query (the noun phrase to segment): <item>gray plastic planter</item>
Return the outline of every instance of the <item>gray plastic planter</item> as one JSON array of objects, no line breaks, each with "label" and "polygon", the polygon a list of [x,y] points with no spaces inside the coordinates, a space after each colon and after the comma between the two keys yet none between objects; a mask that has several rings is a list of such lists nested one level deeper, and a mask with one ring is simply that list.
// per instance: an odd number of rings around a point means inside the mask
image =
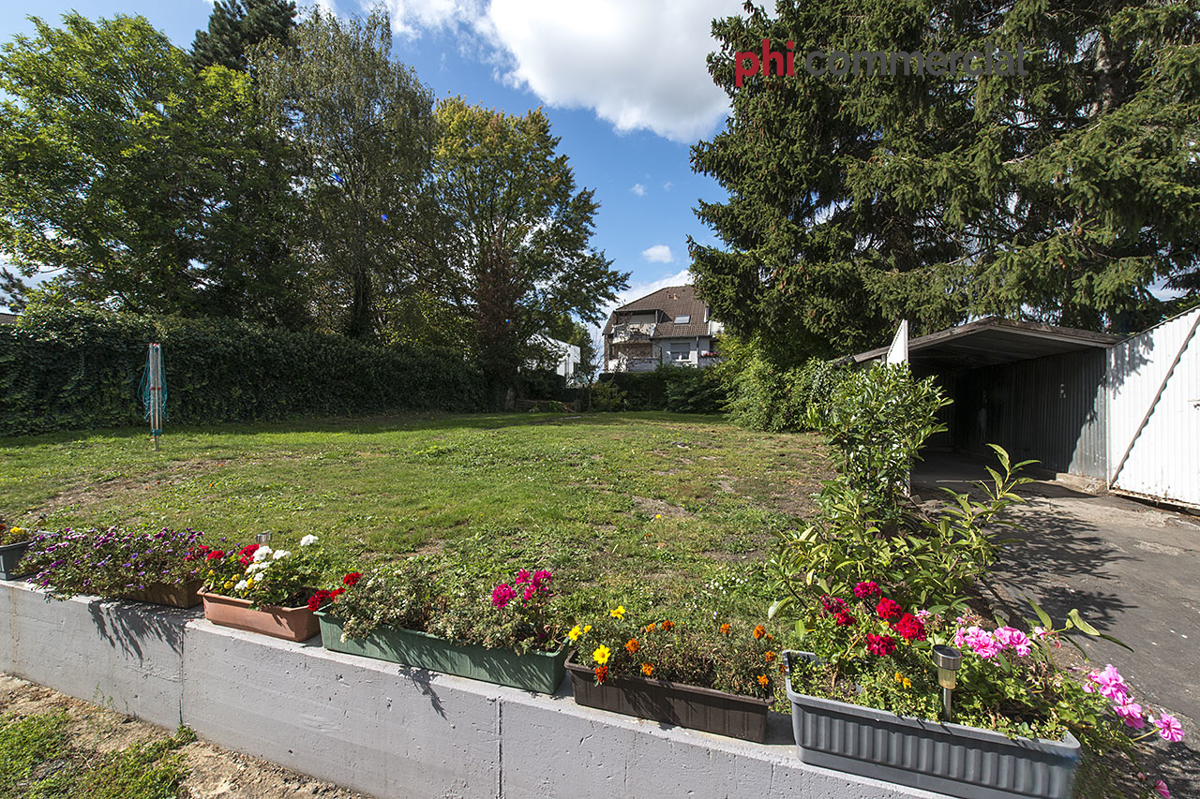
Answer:
[{"label": "gray plastic planter", "polygon": [[[1039,797],[1043,799],[1068,799],[1081,748],[1078,741],[1068,733],[1064,741],[1008,737],[1000,733],[955,724],[931,722],[846,703],[801,694],[793,691],[789,674],[787,686],[799,759],[808,764],[969,799],[1011,799],[1015,797]],[[789,653],[794,660],[815,658],[809,653]]]},{"label": "gray plastic planter", "polygon": [[0,546],[0,580],[13,580],[20,579],[31,574],[30,570],[18,565],[32,542],[27,540],[11,544]]}]

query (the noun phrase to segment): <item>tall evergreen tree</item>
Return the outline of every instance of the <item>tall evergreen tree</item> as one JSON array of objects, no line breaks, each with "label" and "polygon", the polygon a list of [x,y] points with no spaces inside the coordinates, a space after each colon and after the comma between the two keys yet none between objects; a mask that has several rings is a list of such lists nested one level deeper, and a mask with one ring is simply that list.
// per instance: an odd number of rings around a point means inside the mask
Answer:
[{"label": "tall evergreen tree", "polygon": [[192,49],[192,59],[197,69],[217,65],[236,70],[246,70],[248,54],[253,46],[270,41],[286,44],[295,25],[296,7],[292,0],[217,0],[210,15],[207,31],[197,30]]},{"label": "tall evergreen tree", "polygon": [[[924,333],[976,314],[998,314],[1100,330],[1128,330],[1158,319],[1164,308],[1149,289],[1161,280],[1193,287],[1200,256],[1200,45],[1200,5],[1194,0],[1014,0],[833,0],[819,5],[779,0],[774,16],[747,3],[745,15],[713,22],[722,50],[709,57],[710,73],[732,98],[733,111],[725,130],[693,148],[693,168],[718,179],[731,195],[726,203],[701,203],[697,214],[724,240],[725,248],[690,245],[698,287],[729,327],[792,360],[877,345],[906,316]],[[1024,74],[912,74],[809,75],[804,58],[814,50],[888,53],[979,52],[966,62],[974,72],[998,51],[1023,54]],[[771,75],[744,76],[739,89],[734,55],[752,51],[762,61],[764,38],[771,41]],[[791,42],[796,75],[776,75]]]}]

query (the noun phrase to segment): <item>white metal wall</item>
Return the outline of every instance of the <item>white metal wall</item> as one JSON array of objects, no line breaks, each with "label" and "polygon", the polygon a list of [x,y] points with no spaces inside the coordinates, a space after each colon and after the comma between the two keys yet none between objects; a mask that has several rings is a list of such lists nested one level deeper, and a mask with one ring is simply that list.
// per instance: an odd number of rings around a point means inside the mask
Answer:
[{"label": "white metal wall", "polygon": [[1108,376],[1108,483],[1113,489],[1200,507],[1200,319],[1200,308],[1195,308],[1114,346],[1109,353]]}]

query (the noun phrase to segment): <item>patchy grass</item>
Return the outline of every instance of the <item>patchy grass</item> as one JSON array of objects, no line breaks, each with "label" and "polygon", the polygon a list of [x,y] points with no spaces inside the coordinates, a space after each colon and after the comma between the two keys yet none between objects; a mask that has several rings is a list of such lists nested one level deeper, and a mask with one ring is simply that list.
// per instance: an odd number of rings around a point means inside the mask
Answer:
[{"label": "patchy grass", "polygon": [[383,418],[169,430],[156,454],[141,430],[49,435],[0,441],[0,511],[21,525],[65,526],[106,525],[190,527],[240,542],[261,531],[274,531],[285,545],[310,532],[343,546],[363,560],[444,549],[506,569],[525,562],[554,569],[564,585],[621,599],[626,604],[692,604],[700,594],[719,611],[750,616],[766,612],[760,565],[774,531],[795,524],[829,470],[815,436],[766,434],[741,430],[716,417],[639,413],[562,416],[542,414]]}]

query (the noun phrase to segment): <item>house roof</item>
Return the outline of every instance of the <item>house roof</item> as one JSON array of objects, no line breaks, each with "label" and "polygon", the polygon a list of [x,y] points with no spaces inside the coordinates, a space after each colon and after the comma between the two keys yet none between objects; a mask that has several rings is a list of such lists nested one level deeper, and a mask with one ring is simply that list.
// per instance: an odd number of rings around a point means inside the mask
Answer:
[{"label": "house roof", "polygon": [[[658,311],[668,320],[659,322],[654,338],[698,336],[708,335],[709,326],[705,319],[706,306],[703,301],[696,297],[694,287],[690,285],[663,288],[617,308],[609,318],[604,329],[605,336],[610,333],[618,315],[642,312]],[[689,324],[675,324],[673,319],[685,315],[690,316]]]},{"label": "house roof", "polygon": [[0,324],[15,324],[18,320],[18,315],[4,312],[0,312]]},{"label": "house roof", "polygon": [[[986,318],[910,340],[908,347],[910,364],[940,369],[969,369],[1061,354],[1094,348],[1107,349],[1119,341],[1120,337],[1090,331],[993,317]],[[862,363],[882,359],[890,348],[886,346],[840,359],[842,363]]]}]

